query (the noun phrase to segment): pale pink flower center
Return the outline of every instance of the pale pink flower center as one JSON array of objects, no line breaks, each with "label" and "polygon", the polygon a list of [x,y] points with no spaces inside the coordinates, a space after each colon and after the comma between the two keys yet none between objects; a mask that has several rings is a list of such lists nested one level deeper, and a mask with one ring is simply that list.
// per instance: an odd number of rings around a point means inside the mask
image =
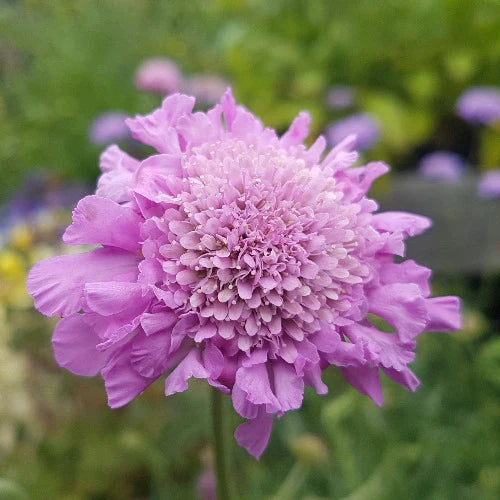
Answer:
[{"label": "pale pink flower center", "polygon": [[[260,149],[240,141],[233,140],[194,148],[183,156],[183,168],[187,181],[176,199],[180,204],[170,225],[169,243],[159,250],[165,259],[163,267],[171,279],[181,309],[194,311],[209,320],[203,328],[209,336],[215,328],[223,338],[230,339],[237,335],[240,348],[245,349],[262,345],[265,339],[275,341],[286,334],[300,341],[306,333],[318,330],[318,320],[330,322],[351,307],[351,302],[356,295],[355,288],[364,282],[370,271],[358,258],[362,239],[360,234],[359,205],[343,203],[343,194],[333,178],[318,167],[306,166],[304,160],[292,157],[284,150],[269,146]],[[168,216],[174,215],[170,208]]]}]

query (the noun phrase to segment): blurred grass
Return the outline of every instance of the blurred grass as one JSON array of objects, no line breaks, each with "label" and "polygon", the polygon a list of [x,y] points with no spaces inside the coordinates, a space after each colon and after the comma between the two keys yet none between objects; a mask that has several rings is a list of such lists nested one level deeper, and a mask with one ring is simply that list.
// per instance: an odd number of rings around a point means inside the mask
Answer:
[{"label": "blurred grass", "polygon": [[[309,2],[298,0],[179,1],[89,0],[20,0],[0,3],[0,164],[9,174],[0,188],[3,195],[17,184],[20,173],[36,165],[52,168],[68,176],[95,178],[98,151],[87,142],[87,127],[99,112],[119,108],[131,114],[150,110],[158,101],[133,89],[134,68],[146,57],[165,55],[174,59],[185,73],[222,73],[233,83],[238,97],[268,124],[283,130],[299,109],[311,110],[315,134],[336,116],[325,108],[324,93],[334,83],[353,85],[358,89],[360,104],[380,117],[387,140],[376,153],[398,164],[408,160],[408,151],[419,143],[432,141],[443,148],[433,133],[444,118],[452,113],[456,96],[469,85],[499,82],[500,4],[491,0],[413,0],[407,1],[333,0]],[[487,146],[488,164],[500,159],[498,152]]]}]

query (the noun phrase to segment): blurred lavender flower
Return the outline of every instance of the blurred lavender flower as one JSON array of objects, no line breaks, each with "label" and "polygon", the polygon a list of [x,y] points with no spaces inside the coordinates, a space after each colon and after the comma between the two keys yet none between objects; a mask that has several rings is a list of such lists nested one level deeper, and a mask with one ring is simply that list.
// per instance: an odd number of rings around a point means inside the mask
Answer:
[{"label": "blurred lavender flower", "polygon": [[486,198],[500,198],[500,169],[494,169],[496,170],[491,170],[483,174],[480,179],[478,187],[478,192],[481,197]]},{"label": "blurred lavender flower", "polygon": [[110,111],[100,115],[92,122],[89,132],[89,137],[92,143],[96,145],[105,145],[124,140],[130,137],[129,131],[125,123],[126,116],[123,112],[115,111]]},{"label": "blurred lavender flower", "polygon": [[458,182],[462,177],[465,170],[465,165],[460,155],[447,151],[437,151],[426,155],[421,159],[418,170],[421,176],[437,180],[449,182]]},{"label": "blurred lavender flower", "polygon": [[210,468],[204,471],[200,476],[198,480],[196,486],[199,500],[217,500],[216,487],[216,478],[213,470]]},{"label": "blurred lavender flower", "polygon": [[352,106],[354,101],[354,97],[352,88],[345,86],[334,86],[330,88],[327,97],[327,102],[328,106],[332,109],[344,109],[348,108]]},{"label": "blurred lavender flower", "polygon": [[153,58],[145,61],[140,65],[136,73],[135,80],[136,87],[142,90],[163,95],[170,94],[176,92],[180,89],[182,82],[182,74],[178,67],[174,62],[167,58]]},{"label": "blurred lavender flower", "polygon": [[458,115],[470,123],[487,124],[500,120],[500,89],[495,87],[473,87],[464,92],[457,101],[456,108]]},{"label": "blurred lavender flower", "polygon": [[42,169],[35,169],[29,172],[20,188],[4,205],[0,206],[0,244],[15,225],[21,223],[26,220],[45,210],[52,210],[62,208],[73,208],[77,201],[88,192],[88,188],[79,183],[75,183],[62,185],[59,180]]},{"label": "blurred lavender flower", "polygon": [[378,122],[372,115],[365,113],[361,113],[351,115],[343,119],[338,121],[329,127],[326,132],[327,139],[332,146],[337,144],[350,135],[356,135],[356,147],[360,150],[367,150],[373,146],[379,139],[380,135],[380,128]]},{"label": "blurred lavender flower", "polygon": [[217,103],[220,99],[229,85],[228,82],[219,76],[215,75],[196,75],[184,81],[182,88],[185,93],[194,96],[201,104],[210,105]]}]

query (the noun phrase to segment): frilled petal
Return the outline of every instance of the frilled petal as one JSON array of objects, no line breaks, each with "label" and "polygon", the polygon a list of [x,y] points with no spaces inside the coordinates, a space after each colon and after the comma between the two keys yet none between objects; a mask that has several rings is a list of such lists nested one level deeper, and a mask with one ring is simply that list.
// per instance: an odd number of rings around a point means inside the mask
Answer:
[{"label": "frilled petal", "polygon": [[206,143],[215,142],[219,137],[219,131],[207,115],[203,113],[199,112],[189,115],[185,115],[179,120],[178,127],[179,132],[186,144],[191,147]]},{"label": "frilled petal", "polygon": [[286,133],[281,137],[280,141],[281,147],[287,148],[291,146],[295,146],[303,143],[304,139],[309,135],[309,125],[311,121],[310,115],[306,112],[302,111],[293,121]]},{"label": "frilled petal", "polygon": [[121,313],[127,310],[129,316],[138,310],[144,310],[150,299],[148,296],[144,296],[143,292],[143,288],[139,283],[121,282],[96,282],[85,284],[85,296],[88,307],[93,311],[104,316],[109,316]]},{"label": "frilled petal", "polygon": [[330,364],[341,367],[358,366],[364,365],[366,361],[364,350],[362,345],[358,344],[354,344],[349,342],[341,341],[334,352],[330,353],[325,353],[324,357]]},{"label": "frilled petal", "polygon": [[402,233],[405,237],[410,236],[416,236],[422,233],[432,225],[432,222],[429,218],[422,216],[405,212],[394,212],[384,212],[373,216],[373,226],[380,231],[394,233]]},{"label": "frilled petal", "polygon": [[137,172],[134,191],[147,199],[157,203],[164,202],[171,202],[180,191],[183,186],[181,165],[179,157],[167,154],[151,156],[142,162]]},{"label": "frilled petal", "polygon": [[184,392],[188,387],[188,380],[193,377],[196,378],[205,379],[211,376],[203,364],[199,349],[193,348],[168,377],[167,377],[165,385],[165,395],[168,396],[180,392]]},{"label": "frilled petal", "polygon": [[258,460],[266,448],[269,441],[272,429],[273,420],[273,416],[265,412],[265,410],[261,407],[257,416],[257,417],[242,424],[235,430],[235,437],[239,445],[244,448]]},{"label": "frilled petal", "polygon": [[430,321],[426,327],[426,331],[442,332],[459,330],[461,327],[461,319],[460,300],[458,297],[450,296],[438,297],[426,299],[426,303],[427,311],[430,317]]},{"label": "frilled petal", "polygon": [[104,173],[108,173],[121,168],[131,172],[135,171],[139,165],[140,162],[123,151],[116,145],[111,145],[100,155],[99,164],[100,170]]},{"label": "frilled petal", "polygon": [[236,114],[237,108],[232,92],[231,88],[228,88],[225,92],[221,99],[221,106],[223,111],[224,119],[227,128],[230,132]]},{"label": "frilled petal", "polygon": [[117,145],[112,145],[101,154],[100,161],[100,167],[103,174],[99,177],[97,185],[96,195],[110,199],[119,203],[130,201],[136,171],[139,166],[140,162],[124,152]]},{"label": "frilled petal", "polygon": [[345,169],[339,173],[339,177],[345,181],[344,196],[351,201],[358,201],[362,199],[370,189],[375,180],[385,174],[390,170],[388,166],[382,162],[372,162],[364,166],[355,168]]},{"label": "frilled petal", "polygon": [[431,294],[429,283],[431,275],[431,270],[417,264],[412,260],[408,260],[401,263],[394,263],[391,258],[391,262],[383,263],[380,270],[380,278],[382,284],[405,283],[414,283],[419,287],[423,296],[426,297]]},{"label": "frilled petal", "polygon": [[151,335],[160,331],[167,330],[177,322],[179,318],[177,313],[170,311],[162,311],[154,313],[144,313],[141,317],[141,325],[147,335]]},{"label": "frilled petal", "polygon": [[170,332],[164,331],[147,336],[143,334],[135,338],[132,347],[130,359],[132,365],[137,372],[141,375],[148,378],[157,377],[166,372],[167,368],[168,353],[170,346]]},{"label": "frilled petal", "polygon": [[328,387],[324,383],[321,377],[321,369],[318,363],[312,366],[305,372],[304,377],[304,382],[311,387],[315,389],[316,393],[320,395],[328,394]]},{"label": "frilled petal", "polygon": [[360,366],[358,367],[344,367],[340,368],[342,373],[347,381],[355,388],[362,393],[367,395],[379,406],[383,406],[383,395],[382,388],[378,372],[378,368],[367,366]]},{"label": "frilled petal", "polygon": [[137,274],[138,256],[119,249],[103,248],[80,254],[59,256],[42,261],[34,266],[30,272],[27,281],[27,289],[34,299],[36,308],[45,315],[50,316],[60,315],[69,316],[85,308],[84,288],[86,283],[94,281],[111,281],[119,278],[123,280],[136,278]]},{"label": "frilled petal", "polygon": [[416,390],[420,384],[420,382],[413,372],[408,368],[401,370],[396,370],[392,368],[382,368],[383,372],[390,378],[397,383],[401,385],[407,389],[412,392],[416,391]]},{"label": "frilled petal", "polygon": [[426,305],[426,299],[423,298],[419,287],[414,284],[392,284],[376,288],[369,296],[369,311],[383,318],[396,329],[400,338],[404,342],[410,342],[418,335],[424,331],[429,322],[429,316]]},{"label": "frilled petal", "polygon": [[310,337],[310,341],[315,345],[318,351],[326,353],[333,353],[338,349],[341,339],[339,335],[332,325],[324,325],[319,331],[315,333]]},{"label": "frilled petal", "polygon": [[357,152],[353,151],[356,141],[356,136],[352,134],[344,139],[339,143],[333,147],[325,158],[322,163],[323,168],[329,168],[335,171],[340,171],[349,167],[355,163],[359,156]]},{"label": "frilled petal", "polygon": [[272,363],[272,370],[274,377],[274,391],[279,402],[280,406],[280,411],[283,412],[300,408],[303,399],[304,387],[304,381],[302,377],[298,376],[293,366],[281,360],[277,360]]},{"label": "frilled petal", "polygon": [[363,345],[367,362],[373,365],[388,368],[392,368],[398,371],[403,371],[408,363],[411,363],[415,357],[414,349],[416,343],[403,344],[397,335],[382,332],[374,327],[355,323],[344,328],[344,331],[352,343]]},{"label": "frilled petal", "polygon": [[77,314],[60,320],[55,329],[52,338],[52,344],[56,360],[59,365],[77,375],[84,376],[95,376],[103,367],[108,357],[108,354],[100,352],[95,348],[100,339],[89,324],[85,320],[85,316]]},{"label": "frilled petal", "polygon": [[129,344],[117,351],[102,370],[101,374],[104,380],[106,390],[108,397],[108,405],[112,408],[118,408],[127,404],[132,400],[139,395],[151,384],[157,379],[154,377],[144,377],[133,367],[130,360],[132,345]]},{"label": "frilled petal", "polygon": [[167,97],[164,101],[161,108],[149,115],[143,116],[138,115],[133,119],[126,120],[126,123],[135,139],[153,147],[160,153],[179,154],[181,150],[177,132],[175,127],[180,117],[190,113],[194,105],[194,98],[178,94]]},{"label": "frilled petal", "polygon": [[[274,413],[280,410],[281,405],[271,388],[269,377],[266,364],[261,364],[248,367],[240,367],[236,373],[235,386],[246,394],[246,400],[255,405],[266,405],[268,413]],[[240,407],[235,407],[235,411],[239,411]]]},{"label": "frilled petal", "polygon": [[139,230],[142,219],[135,211],[128,207],[120,205],[111,199],[102,198],[98,196],[87,196],[80,201],[73,212],[73,222],[66,230],[63,236],[63,241],[70,245],[90,245],[97,244],[115,247],[134,252],[140,248],[140,235]]}]

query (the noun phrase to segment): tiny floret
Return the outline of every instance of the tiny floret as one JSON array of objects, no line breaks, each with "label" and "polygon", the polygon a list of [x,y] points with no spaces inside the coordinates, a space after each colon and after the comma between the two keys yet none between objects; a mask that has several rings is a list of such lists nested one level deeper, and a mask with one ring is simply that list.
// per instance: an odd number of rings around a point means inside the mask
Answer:
[{"label": "tiny floret", "polygon": [[[455,330],[461,325],[457,297],[430,298],[429,269],[404,259],[405,238],[418,235],[431,225],[427,218],[403,212],[377,213],[377,203],[366,196],[373,181],[389,169],[380,161],[356,167],[355,137],[349,135],[324,155],[326,140],[320,136],[309,149],[304,144],[311,118],[302,111],[281,137],[234,101],[230,89],[208,113],[192,112],[195,99],[181,94],[170,95],[154,113],[126,120],[133,137],[159,152],[140,162],[113,145],[102,153],[96,194],[82,199],[73,212],[73,221],[62,238],[69,245],[99,245],[89,252],[52,258],[35,265],[28,278],[28,288],[40,313],[60,317],[52,341],[57,362],[82,377],[101,373],[112,409],[127,404],[159,378],[165,378],[165,395],[186,391],[190,377],[206,379],[209,384],[231,396],[234,408],[246,421],[235,430],[236,441],[257,458],[265,451],[275,418],[301,407],[305,384],[324,395],[328,390],[322,379],[322,371],[333,365],[350,384],[382,406],[381,372],[413,392],[420,382],[408,366],[415,358],[416,337],[424,332]],[[395,334],[378,330],[375,319],[383,319],[393,327]]]}]

